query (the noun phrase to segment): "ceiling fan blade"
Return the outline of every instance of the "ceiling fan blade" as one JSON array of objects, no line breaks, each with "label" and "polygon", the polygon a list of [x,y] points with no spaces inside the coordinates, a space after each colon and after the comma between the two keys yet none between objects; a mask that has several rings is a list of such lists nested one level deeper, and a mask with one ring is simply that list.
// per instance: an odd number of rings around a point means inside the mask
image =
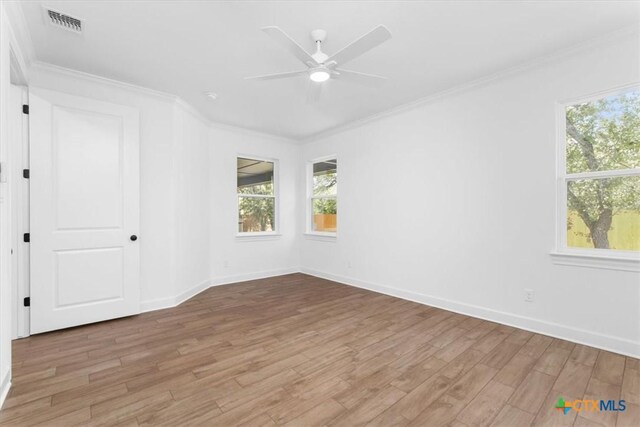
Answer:
[{"label": "ceiling fan blade", "polygon": [[319,83],[310,81],[307,87],[306,96],[306,103],[311,104],[315,103],[319,101],[323,86],[323,83]]},{"label": "ceiling fan blade", "polygon": [[326,62],[333,61],[337,62],[338,66],[346,63],[352,60],[379,45],[385,41],[391,38],[391,34],[387,28],[383,25],[380,25],[345,47],[341,50],[328,58]]},{"label": "ceiling fan blade", "polygon": [[304,50],[301,46],[278,27],[274,26],[262,27],[261,30],[273,38],[276,42],[289,51],[304,64],[308,66],[317,66],[318,64],[309,53]]},{"label": "ceiling fan blade", "polygon": [[334,78],[341,80],[348,81],[372,87],[379,87],[387,81],[386,77],[370,74],[349,70],[339,69],[335,69],[336,73],[334,74]]},{"label": "ceiling fan blade", "polygon": [[278,73],[262,75],[247,77],[245,77],[245,80],[268,80],[286,78],[292,77],[303,74],[308,74],[307,69],[302,71],[295,71]]}]

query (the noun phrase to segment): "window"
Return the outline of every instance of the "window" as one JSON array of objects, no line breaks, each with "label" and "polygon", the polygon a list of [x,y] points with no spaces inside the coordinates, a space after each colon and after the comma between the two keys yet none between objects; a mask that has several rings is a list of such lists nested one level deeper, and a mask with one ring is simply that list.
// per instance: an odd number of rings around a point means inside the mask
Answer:
[{"label": "window", "polygon": [[276,231],[276,204],[276,187],[274,178],[275,174],[275,162],[271,161],[237,157],[237,186],[238,208],[238,233],[272,233]]},{"label": "window", "polygon": [[333,235],[337,232],[337,206],[338,202],[337,197],[337,161],[334,157],[327,160],[314,161],[310,166],[309,193],[309,208],[310,214],[309,229],[311,233]]},{"label": "window", "polygon": [[560,126],[562,145],[559,175],[559,249],[563,251],[594,255],[636,258],[640,250],[640,88],[634,88],[588,100],[563,106]]}]

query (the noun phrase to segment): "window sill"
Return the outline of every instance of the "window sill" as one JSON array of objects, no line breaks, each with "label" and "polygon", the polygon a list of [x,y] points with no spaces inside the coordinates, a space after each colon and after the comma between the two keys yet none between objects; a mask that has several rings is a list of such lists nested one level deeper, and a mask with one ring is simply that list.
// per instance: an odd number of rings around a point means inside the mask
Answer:
[{"label": "window sill", "polygon": [[337,233],[320,233],[306,232],[308,233],[304,233],[305,238],[309,240],[314,240],[328,242],[335,242],[337,239]]},{"label": "window sill", "polygon": [[559,265],[604,269],[625,271],[640,272],[640,257],[622,257],[606,255],[600,255],[564,252],[556,252],[549,253],[553,263]]},{"label": "window sill", "polygon": [[280,239],[282,235],[279,233],[243,233],[241,234],[236,234],[236,240],[239,242],[262,241],[276,240]]}]

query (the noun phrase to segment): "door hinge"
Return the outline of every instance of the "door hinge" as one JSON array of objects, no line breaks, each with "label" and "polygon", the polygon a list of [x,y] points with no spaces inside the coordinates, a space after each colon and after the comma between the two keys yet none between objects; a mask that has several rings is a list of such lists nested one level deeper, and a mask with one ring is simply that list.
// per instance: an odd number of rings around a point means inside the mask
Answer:
[{"label": "door hinge", "polygon": [[27,114],[28,116],[29,112],[29,105],[26,105],[26,104],[22,106],[22,110],[23,114]]},{"label": "door hinge", "polygon": [[30,170],[28,169],[23,169],[23,178],[28,179],[30,178]]},{"label": "door hinge", "polygon": [[30,297],[25,297],[23,301],[23,305],[26,307],[30,307]]},{"label": "door hinge", "polygon": [[27,243],[31,242],[30,241],[30,233],[24,233],[23,237],[23,241]]}]

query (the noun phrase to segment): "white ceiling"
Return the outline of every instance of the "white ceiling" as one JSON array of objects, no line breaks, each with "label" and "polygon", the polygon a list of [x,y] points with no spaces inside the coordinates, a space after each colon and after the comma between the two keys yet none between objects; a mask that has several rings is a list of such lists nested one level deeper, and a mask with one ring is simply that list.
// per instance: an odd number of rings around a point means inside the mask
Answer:
[{"label": "white ceiling", "polygon": [[[433,2],[386,2],[342,1],[308,2],[106,1],[29,1],[22,4],[37,60],[178,95],[214,121],[293,138],[301,139],[531,60],[639,22],[640,2],[589,1]],[[263,26],[278,25],[308,50],[313,50],[309,30],[320,28],[329,31],[324,50],[331,54],[378,24],[385,24],[393,34],[392,39],[350,63],[347,68],[387,76],[390,80],[380,89],[366,88],[340,81],[328,81],[320,102],[311,106],[305,103],[306,75],[294,79],[267,81],[245,81],[244,77],[259,74],[304,69],[303,65],[258,29]],[[79,36],[46,24],[42,12],[43,5],[83,20],[84,34]],[[202,94],[206,91],[216,92],[220,96],[214,102]]]}]

